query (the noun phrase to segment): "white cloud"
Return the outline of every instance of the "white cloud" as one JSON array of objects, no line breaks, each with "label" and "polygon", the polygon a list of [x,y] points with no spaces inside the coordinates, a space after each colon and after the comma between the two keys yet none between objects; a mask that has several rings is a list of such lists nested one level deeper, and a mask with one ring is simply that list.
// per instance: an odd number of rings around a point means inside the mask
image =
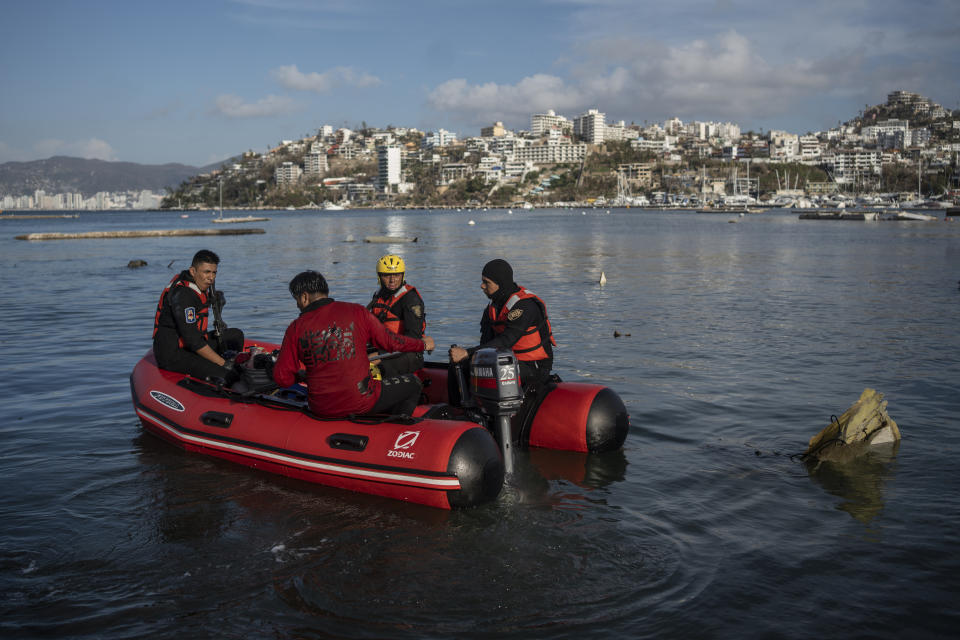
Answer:
[{"label": "white cloud", "polygon": [[536,74],[520,80],[516,85],[503,85],[492,82],[479,85],[471,85],[464,79],[451,79],[441,84],[430,92],[427,99],[431,107],[441,112],[459,114],[473,122],[485,122],[489,120],[515,120],[519,118],[529,118],[530,114],[550,109],[560,110],[577,108],[585,102],[586,98],[581,89],[569,86],[561,77],[544,74]]},{"label": "white cloud", "polygon": [[311,91],[318,93],[325,93],[340,86],[350,86],[364,88],[376,86],[381,83],[380,79],[374,75],[356,71],[350,67],[339,66],[321,73],[315,72],[304,73],[300,71],[296,65],[288,65],[275,68],[271,73],[275,80],[284,87],[292,90]]},{"label": "white cloud", "polygon": [[58,155],[111,161],[117,159],[115,151],[109,143],[96,138],[91,138],[86,140],[70,141],[65,141],[57,139],[47,139],[37,142],[34,146],[34,152],[37,157],[45,158]]},{"label": "white cloud", "polygon": [[248,103],[238,96],[231,94],[222,94],[216,99],[214,112],[232,118],[243,118],[266,117],[286,114],[296,109],[296,104],[290,97],[270,95],[254,103]]},{"label": "white cloud", "polygon": [[648,40],[610,39],[584,46],[581,51],[583,57],[569,66],[566,76],[535,74],[510,85],[492,83],[470,84],[464,79],[452,79],[442,83],[429,92],[427,99],[429,106],[455,119],[474,123],[497,119],[523,125],[531,114],[552,108],[572,118],[589,108],[597,108],[608,113],[608,118],[660,118],[675,115],[688,118],[733,119],[777,114],[788,110],[794,101],[843,84],[860,67],[861,57],[852,52],[837,53],[834,59],[815,61],[799,58],[783,63],[768,61],[747,38],[735,31],[729,31],[710,39],[698,39],[675,45]]}]

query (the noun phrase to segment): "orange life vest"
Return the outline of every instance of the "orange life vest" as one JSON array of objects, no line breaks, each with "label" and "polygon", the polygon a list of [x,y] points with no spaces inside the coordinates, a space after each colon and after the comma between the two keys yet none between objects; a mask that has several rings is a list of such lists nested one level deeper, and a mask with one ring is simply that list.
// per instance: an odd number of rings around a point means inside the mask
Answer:
[{"label": "orange life vest", "polygon": [[[390,331],[398,335],[403,335],[405,328],[402,317],[398,315],[394,312],[394,308],[404,296],[411,292],[419,294],[413,286],[405,283],[400,287],[392,295],[385,297],[379,296],[382,289],[375,294],[374,298],[367,307],[384,325]],[[425,319],[421,316],[422,325],[420,331],[422,336],[426,326]]]},{"label": "orange life vest", "polygon": [[[173,277],[170,282],[161,294],[156,311],[153,335],[155,337],[160,326],[160,321],[162,313],[166,303],[168,294],[173,287],[180,286],[191,288],[199,295],[201,302],[200,308],[196,310],[196,328],[203,334],[207,332],[208,318],[208,311],[209,307],[207,294],[201,291],[195,283],[185,278],[183,271]],[[185,348],[185,344],[181,336],[178,341],[180,348]]]},{"label": "orange life vest", "polygon": [[540,328],[545,324],[551,345],[556,346],[545,304],[537,295],[519,286],[519,290],[509,297],[507,301],[498,314],[493,304],[488,305],[487,312],[493,331],[498,335],[505,330],[509,313],[520,300],[533,299],[539,307],[543,318],[541,325],[530,325],[517,342],[511,348],[519,361],[532,361],[545,359],[549,356],[543,344]]}]

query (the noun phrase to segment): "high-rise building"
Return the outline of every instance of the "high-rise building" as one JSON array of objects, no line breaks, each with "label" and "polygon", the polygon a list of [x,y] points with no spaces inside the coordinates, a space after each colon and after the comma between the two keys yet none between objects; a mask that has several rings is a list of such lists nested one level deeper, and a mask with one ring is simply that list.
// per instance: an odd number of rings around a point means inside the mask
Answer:
[{"label": "high-rise building", "polygon": [[304,158],[304,175],[308,177],[315,178],[323,177],[329,169],[326,152],[322,150],[312,150]]},{"label": "high-rise building", "polygon": [[535,114],[531,116],[531,132],[536,138],[545,135],[551,130],[555,129],[568,132],[572,130],[573,124],[570,120],[563,116],[556,114],[553,110],[549,110],[543,114]]},{"label": "high-rise building", "polygon": [[380,189],[384,192],[393,192],[400,183],[401,173],[401,148],[396,145],[378,146],[378,184]]},{"label": "high-rise building", "polygon": [[298,182],[302,173],[302,169],[299,165],[292,162],[284,162],[275,168],[275,180],[277,185],[286,185]]},{"label": "high-rise building", "polygon": [[574,119],[573,128],[573,132],[586,142],[593,144],[600,144],[604,142],[605,124],[605,114],[600,112],[596,109],[590,109],[585,113]]}]

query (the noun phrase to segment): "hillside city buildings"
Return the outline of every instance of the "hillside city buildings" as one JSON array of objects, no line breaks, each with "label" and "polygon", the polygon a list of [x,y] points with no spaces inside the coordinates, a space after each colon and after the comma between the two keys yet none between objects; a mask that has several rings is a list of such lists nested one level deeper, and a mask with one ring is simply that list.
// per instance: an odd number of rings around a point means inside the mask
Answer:
[{"label": "hillside city buildings", "polygon": [[[582,167],[589,154],[602,152],[606,143],[623,143],[647,161],[620,164],[615,170],[620,186],[644,190],[661,188],[658,177],[692,159],[739,163],[796,163],[823,168],[830,182],[812,188],[822,190],[878,189],[883,166],[949,163],[960,151],[960,135],[960,118],[921,95],[900,90],[889,93],[884,113],[897,113],[902,117],[877,119],[879,110],[827,131],[800,134],[777,130],[743,133],[736,123],[669,119],[661,123],[639,125],[607,121],[606,114],[594,107],[568,118],[551,110],[530,115],[530,130],[509,130],[501,121],[482,128],[479,136],[461,138],[444,128],[429,132],[399,127],[355,131],[323,124],[314,136],[300,140],[286,140],[263,155],[250,152],[206,178],[224,180],[272,167],[272,185],[279,188],[325,187],[337,200],[367,203],[409,193],[415,186],[414,167],[419,180],[429,179],[440,189],[465,179],[476,178],[489,185],[521,184],[526,176],[536,172],[551,173],[559,166]],[[3,197],[1,208],[150,208],[158,205],[158,197],[146,192],[133,196],[101,194],[89,199],[76,194],[48,195],[39,192],[31,196]],[[330,177],[331,167],[343,162],[366,160],[376,167],[374,174]],[[718,182],[703,176],[695,186],[702,193],[720,193],[739,190],[738,182]],[[549,191],[551,177],[528,186],[530,196]],[[932,123],[931,128],[910,124],[917,119]]]}]

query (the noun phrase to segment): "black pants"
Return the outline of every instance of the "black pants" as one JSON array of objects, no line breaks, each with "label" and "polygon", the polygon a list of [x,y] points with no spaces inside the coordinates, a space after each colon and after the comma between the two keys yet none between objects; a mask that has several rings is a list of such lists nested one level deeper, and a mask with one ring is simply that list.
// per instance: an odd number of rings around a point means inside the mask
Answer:
[{"label": "black pants", "polygon": [[382,378],[394,377],[415,372],[423,367],[424,358],[422,353],[403,353],[405,354],[381,361],[378,366],[381,372]]},{"label": "black pants", "polygon": [[552,357],[541,360],[533,361],[518,361],[522,387],[526,389],[532,385],[537,385],[543,383],[549,378],[552,367]]},{"label": "black pants", "polygon": [[[179,347],[175,332],[157,332],[154,342],[154,354],[161,369],[187,374],[200,379],[215,378],[229,379],[230,374],[228,370],[188,350]],[[242,351],[244,346],[244,335],[241,330],[234,328],[229,328],[225,330],[223,338],[224,350]],[[210,347],[222,355],[215,338],[208,336],[207,343]]]},{"label": "black pants", "polygon": [[412,415],[419,401],[422,385],[418,377],[409,374],[381,379],[380,395],[376,403],[369,413],[381,413]]}]

